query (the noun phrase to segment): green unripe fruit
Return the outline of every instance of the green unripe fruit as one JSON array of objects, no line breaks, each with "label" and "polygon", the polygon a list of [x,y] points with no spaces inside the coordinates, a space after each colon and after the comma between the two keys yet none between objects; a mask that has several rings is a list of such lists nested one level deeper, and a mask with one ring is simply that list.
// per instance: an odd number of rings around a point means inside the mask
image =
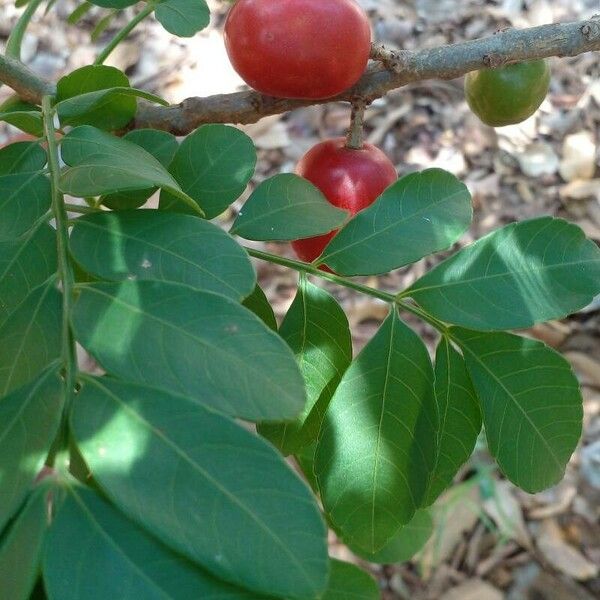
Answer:
[{"label": "green unripe fruit", "polygon": [[546,60],[535,60],[495,69],[485,69],[467,74],[465,81],[465,92],[467,101],[472,111],[486,124],[495,127],[504,126],[522,122],[535,113],[542,103],[548,92],[550,83],[550,69]]}]

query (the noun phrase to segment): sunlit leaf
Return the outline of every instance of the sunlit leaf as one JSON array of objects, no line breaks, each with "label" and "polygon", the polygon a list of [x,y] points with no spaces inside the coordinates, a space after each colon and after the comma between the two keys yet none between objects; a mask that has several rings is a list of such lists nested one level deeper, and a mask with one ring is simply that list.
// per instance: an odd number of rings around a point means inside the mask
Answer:
[{"label": "sunlit leaf", "polygon": [[431,314],[446,322],[481,330],[525,328],[547,320],[561,318],[588,305],[600,290],[600,250],[593,241],[587,239],[580,228],[561,219],[543,217],[509,225],[486,236],[443,262],[415,283],[407,293]]},{"label": "sunlit leaf", "polygon": [[469,227],[472,217],[471,197],[466,186],[450,173],[440,169],[429,169],[422,172],[407,175],[391,186],[369,207],[352,218],[330,242],[319,259],[319,264],[326,264],[339,274],[348,275],[365,275],[385,273],[416,261],[430,254],[450,247]]},{"label": "sunlit leaf", "polygon": [[480,401],[489,448],[504,474],[514,483],[526,491],[534,493],[558,483],[563,477],[566,465],[580,438],[582,427],[582,399],[578,382],[569,364],[556,352],[540,342],[507,333],[480,333],[453,327],[451,337],[462,347],[469,373]]},{"label": "sunlit leaf", "polygon": [[246,202],[233,225],[231,233],[250,240],[266,240],[286,241],[309,237],[327,233],[342,225],[348,217],[348,213],[331,205],[320,191],[310,182],[294,174],[279,174],[261,183]]},{"label": "sunlit leaf", "polygon": [[272,447],[228,418],[205,408],[202,404],[145,386],[87,377],[73,410],[72,428],[79,447],[94,476],[106,492],[126,513],[180,553],[197,562],[218,577],[261,593],[280,597],[304,599],[317,597],[328,581],[326,531],[317,506],[308,489]]},{"label": "sunlit leaf", "polygon": [[378,552],[403,525],[409,522],[425,497],[429,478],[435,463],[437,427],[437,413],[433,384],[433,369],[426,347],[418,336],[402,322],[395,309],[345,373],[328,409],[320,432],[315,461],[315,470],[326,514],[346,541],[371,553]]},{"label": "sunlit leaf", "polygon": [[282,339],[266,327],[258,317],[237,303],[221,295],[198,291],[183,285],[150,281],[117,283],[79,286],[79,297],[74,309],[73,323],[78,339],[108,372],[121,377],[191,396],[219,411],[251,420],[282,420],[297,417],[305,404],[305,394],[303,381],[291,351]]},{"label": "sunlit leaf", "polygon": [[117,281],[132,279],[139,280],[159,280],[185,284],[196,289],[218,293],[240,301],[253,291],[255,284],[255,272],[245,251],[220,228],[210,223],[192,216],[153,210],[137,210],[114,213],[97,213],[77,219],[71,237],[71,251],[78,262],[86,271],[102,279]]}]

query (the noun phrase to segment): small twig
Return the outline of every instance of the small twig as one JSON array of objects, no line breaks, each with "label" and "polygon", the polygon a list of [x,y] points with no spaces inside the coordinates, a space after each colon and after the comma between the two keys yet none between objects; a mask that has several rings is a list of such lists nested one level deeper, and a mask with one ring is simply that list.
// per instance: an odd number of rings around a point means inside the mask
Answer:
[{"label": "small twig", "polygon": [[362,99],[358,99],[352,102],[351,122],[347,137],[346,147],[352,149],[358,150],[362,148],[364,144],[364,116],[366,107],[366,103]]}]

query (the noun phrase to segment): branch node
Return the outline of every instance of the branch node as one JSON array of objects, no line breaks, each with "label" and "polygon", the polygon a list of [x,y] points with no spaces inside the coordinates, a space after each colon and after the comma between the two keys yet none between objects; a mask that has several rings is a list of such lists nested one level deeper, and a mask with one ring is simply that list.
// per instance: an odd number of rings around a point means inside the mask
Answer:
[{"label": "branch node", "polygon": [[506,63],[506,59],[500,55],[496,54],[485,54],[482,59],[483,63],[486,68],[495,69],[502,67]]},{"label": "branch node", "polygon": [[384,47],[386,46],[373,43],[371,47],[370,59],[381,62],[385,67],[387,69],[395,73],[400,73],[404,66],[404,57],[401,51],[388,50]]},{"label": "branch node", "polygon": [[584,24],[581,28],[581,32],[587,41],[592,42],[600,38],[600,15],[595,15],[591,20]]}]

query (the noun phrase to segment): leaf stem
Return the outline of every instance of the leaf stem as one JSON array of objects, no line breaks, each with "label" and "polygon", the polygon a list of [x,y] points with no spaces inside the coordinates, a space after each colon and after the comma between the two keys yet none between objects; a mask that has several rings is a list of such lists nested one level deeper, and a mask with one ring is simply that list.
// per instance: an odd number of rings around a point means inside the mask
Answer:
[{"label": "leaf stem", "polygon": [[283,257],[266,252],[246,247],[245,248],[249,255],[260,260],[287,267],[302,273],[309,274],[334,283],[341,286],[398,306],[399,308],[416,316],[429,324],[437,330],[445,334],[448,330],[447,326],[430,315],[425,311],[413,303],[399,299],[397,295],[385,292],[350,280],[335,274],[323,271],[311,264]]},{"label": "leaf stem", "polygon": [[6,46],[5,55],[15,59],[20,60],[21,56],[21,47],[25,32],[33,16],[41,4],[43,0],[30,0],[23,13],[18,20],[9,37]]},{"label": "leaf stem", "polygon": [[94,62],[95,65],[102,65],[104,62],[114,50],[132,31],[135,27],[155,10],[155,2],[148,2],[146,6],[126,25],[117,33],[100,53]]},{"label": "leaf stem", "polygon": [[56,224],[58,259],[58,272],[62,287],[63,308],[62,323],[62,356],[64,367],[66,392],[65,415],[67,414],[71,396],[74,389],[77,370],[76,350],[70,327],[70,318],[73,294],[74,276],[69,256],[68,243],[69,238],[68,229],[68,218],[62,192],[59,185],[60,167],[58,149],[55,135],[53,100],[53,96],[43,96],[42,101],[42,109],[45,134],[48,152],[48,161],[52,191],[52,212]]},{"label": "leaf stem", "polygon": [[101,209],[89,206],[75,205],[76,204],[65,203],[65,208],[67,212],[71,212],[81,214],[87,214],[99,212],[101,211]]},{"label": "leaf stem", "polygon": [[366,108],[366,104],[364,100],[358,99],[352,102],[351,117],[351,122],[347,137],[346,147],[350,149],[359,150],[363,148],[364,142],[364,117]]}]

